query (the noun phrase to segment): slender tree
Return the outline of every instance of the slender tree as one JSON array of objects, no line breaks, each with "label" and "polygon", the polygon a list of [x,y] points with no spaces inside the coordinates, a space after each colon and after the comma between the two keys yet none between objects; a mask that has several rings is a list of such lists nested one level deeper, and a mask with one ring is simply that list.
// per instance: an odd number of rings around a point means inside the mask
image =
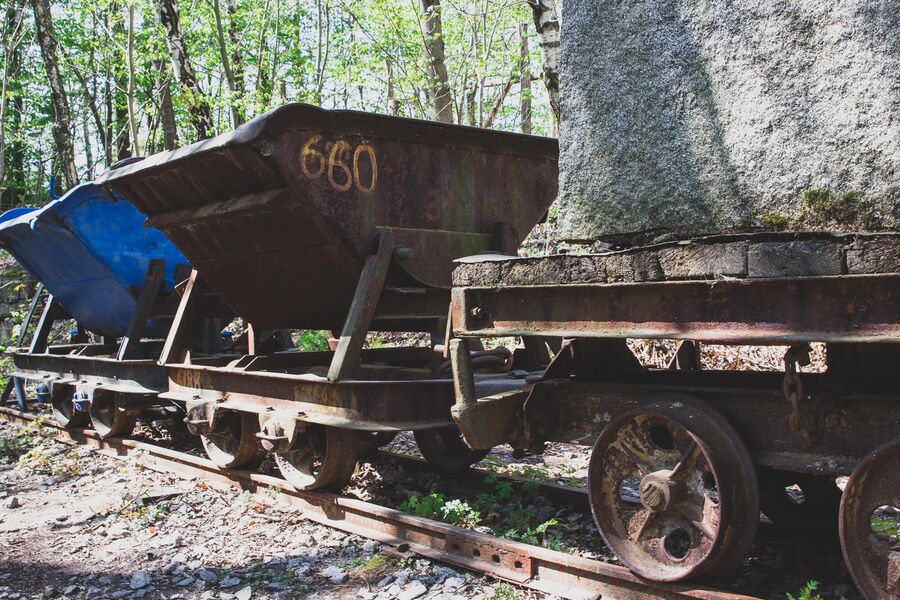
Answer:
[{"label": "slender tree", "polygon": [[20,32],[24,5],[18,3],[7,6],[6,17],[2,33],[3,51],[2,84],[0,84],[0,183],[4,180],[6,161],[6,118],[11,74],[18,68],[19,57],[18,48],[21,37]]},{"label": "slender tree", "polygon": [[556,122],[559,120],[559,75],[560,45],[560,29],[556,6],[556,0],[527,0],[532,10],[533,18],[541,50],[543,64],[542,68],[544,81],[549,97],[550,108]]},{"label": "slender tree", "polygon": [[232,119],[232,123],[235,128],[243,123],[244,118],[238,102],[238,90],[234,72],[233,72],[226,44],[220,8],[219,0],[213,0],[213,7],[218,45],[224,74],[231,94],[230,104]]},{"label": "slender tree", "polygon": [[520,108],[521,130],[524,134],[532,134],[532,125],[531,70],[529,57],[528,30],[527,25],[521,23],[519,27],[520,59],[519,69],[520,79]]},{"label": "slender tree", "polygon": [[172,98],[167,78],[165,74],[165,67],[163,61],[153,61],[153,66],[156,76],[156,94],[158,98],[159,106],[161,127],[163,134],[163,147],[167,150],[172,150],[176,148],[178,142],[177,133],[177,125]]},{"label": "slender tree", "polygon": [[432,119],[449,123],[453,122],[453,97],[450,89],[446,64],[440,0],[420,0],[420,7],[425,18],[420,22],[424,41],[427,74],[429,79],[428,96],[432,111]]},{"label": "slender tree", "polygon": [[32,0],[37,39],[40,47],[50,92],[54,113],[54,120],[52,126],[57,162],[57,167],[60,171],[67,187],[74,187],[79,182],[75,161],[75,154],[71,132],[72,128],[68,99],[58,63],[57,46],[50,9],[49,0]]},{"label": "slender tree", "polygon": [[181,86],[186,105],[198,140],[206,139],[211,136],[213,129],[213,122],[210,107],[202,92],[190,62],[187,48],[181,33],[179,23],[179,17],[175,0],[157,0],[157,13],[164,30],[174,75]]},{"label": "slender tree", "polygon": [[[116,149],[116,159],[121,160],[132,156],[132,139],[129,116],[127,47],[125,54],[126,60],[122,61],[119,54],[114,52],[112,57],[113,69],[113,96],[112,100],[114,121],[109,124],[108,130],[112,132],[114,145]],[[125,23],[121,13],[121,4],[113,3],[107,13],[107,17],[110,21],[114,41],[123,40],[128,35]],[[114,45],[116,49],[122,46]]]}]

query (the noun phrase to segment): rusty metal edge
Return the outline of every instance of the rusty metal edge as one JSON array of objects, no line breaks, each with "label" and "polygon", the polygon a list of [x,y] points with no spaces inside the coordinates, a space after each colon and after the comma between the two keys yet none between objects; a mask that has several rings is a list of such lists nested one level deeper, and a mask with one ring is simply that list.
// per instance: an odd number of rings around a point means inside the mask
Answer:
[{"label": "rusty metal edge", "polygon": [[[103,439],[91,429],[65,430],[48,421],[46,425],[56,428],[58,439],[91,446],[104,454],[122,458],[133,452],[144,452],[142,464],[155,470],[189,478],[201,477],[220,489],[238,488],[251,491],[266,489],[276,490],[280,502],[301,508],[303,517],[321,524],[387,544],[402,552],[412,552],[436,561],[455,565],[543,592],[575,600],[609,597],[630,600],[646,599],[753,600],[754,597],[680,584],[656,584],[643,581],[622,567],[487,535],[408,514],[378,505],[323,492],[296,492],[285,481],[275,477],[243,471],[221,471],[206,459],[137,441],[125,439]],[[491,553],[519,557],[531,573],[529,577],[503,566],[497,567],[490,559],[465,556],[440,547],[451,540],[468,548],[482,548]],[[5,407],[0,407],[0,417],[12,423],[29,424],[36,416]]]}]

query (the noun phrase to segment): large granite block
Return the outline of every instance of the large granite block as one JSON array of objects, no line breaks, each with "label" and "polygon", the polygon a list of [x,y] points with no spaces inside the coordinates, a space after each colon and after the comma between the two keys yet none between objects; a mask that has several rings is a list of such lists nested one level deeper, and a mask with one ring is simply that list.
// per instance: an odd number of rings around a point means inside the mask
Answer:
[{"label": "large granite block", "polygon": [[897,228],[900,211],[900,2],[879,0],[795,0],[788,2],[677,0],[566,0],[562,26],[560,156],[560,218],[563,237],[575,240],[628,240],[647,233],[672,233],[683,236],[754,229],[773,221],[787,222],[804,214],[803,191],[822,187],[839,196],[853,191],[873,207],[875,220],[865,221],[871,229]]}]

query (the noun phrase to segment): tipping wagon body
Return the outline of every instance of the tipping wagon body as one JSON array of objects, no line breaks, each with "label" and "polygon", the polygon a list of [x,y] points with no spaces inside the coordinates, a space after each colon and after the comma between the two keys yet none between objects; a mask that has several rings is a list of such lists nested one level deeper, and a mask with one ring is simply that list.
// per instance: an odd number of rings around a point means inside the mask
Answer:
[{"label": "tipping wagon body", "polygon": [[[83,423],[87,412],[97,409],[100,403],[114,408],[104,414],[112,420],[130,403],[130,413],[124,421],[132,421],[140,406],[155,402],[166,383],[164,369],[155,363],[177,302],[174,285],[189,272],[188,261],[160,231],[144,226],[146,218],[121,194],[108,192],[90,182],[77,187],[40,209],[16,208],[0,216],[0,243],[41,283],[24,322],[18,348],[11,349],[19,405],[25,408],[25,391],[19,380],[26,379],[42,384],[39,396],[49,395],[60,422]],[[61,341],[53,333],[54,323],[70,319],[76,321],[78,329]],[[124,433],[121,426],[106,429],[95,419],[95,427],[103,433]],[[29,344],[25,347],[30,321],[39,315]],[[98,341],[89,342],[87,331],[100,336]],[[72,399],[76,400],[82,412],[75,411]],[[4,401],[11,390],[6,386]]]},{"label": "tipping wagon body", "polygon": [[498,249],[497,238],[504,237],[508,252],[540,219],[557,195],[556,140],[349,111],[331,111],[293,103],[259,117],[227,134],[111,171],[99,181],[127,195],[148,218],[148,223],[164,232],[217,292],[245,319],[260,327],[340,328],[344,322],[363,266],[378,233],[391,233],[399,253],[391,268],[402,287],[449,288],[453,258]]},{"label": "tipping wagon body", "polygon": [[[356,459],[345,432],[447,429],[451,425],[452,381],[433,345],[444,337],[453,258],[492,251],[514,253],[519,242],[544,215],[557,194],[556,140],[351,111],[330,111],[295,103],[265,114],[230,133],[108,172],[99,182],[131,198],[153,226],[161,229],[195,266],[160,361],[168,368],[169,390],[162,396],[186,405],[189,426],[203,437],[211,457],[224,467],[245,464],[258,440],[245,434],[258,416],[261,440],[284,461],[296,451],[296,445],[327,431],[332,465],[309,486],[335,485],[348,476]],[[181,317],[198,313],[191,296],[208,285],[249,325],[247,356],[195,357],[185,352],[179,325]],[[255,343],[277,329],[306,328],[338,330],[340,340],[332,352],[260,352]],[[367,333],[376,330],[432,332],[432,348],[363,349]],[[520,386],[521,381],[506,380],[499,387]]]},{"label": "tipping wagon body", "polygon": [[[86,329],[100,335],[117,337],[125,334],[136,309],[138,297],[152,259],[163,260],[165,266],[159,293],[172,294],[176,268],[187,265],[187,260],[159,230],[143,227],[145,217],[121,194],[110,195],[93,183],[78,186],[40,209],[17,208],[0,215],[0,242],[33,277],[42,283],[76,321]],[[165,324],[154,323],[146,333],[165,336]]]}]

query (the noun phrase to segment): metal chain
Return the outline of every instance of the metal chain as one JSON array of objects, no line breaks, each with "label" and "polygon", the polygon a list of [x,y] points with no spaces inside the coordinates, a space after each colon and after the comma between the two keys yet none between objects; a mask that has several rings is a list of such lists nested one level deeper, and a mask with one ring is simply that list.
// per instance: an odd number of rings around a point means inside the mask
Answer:
[{"label": "metal chain", "polygon": [[810,357],[811,347],[807,344],[791,346],[786,352],[784,357],[785,373],[782,389],[785,397],[791,405],[792,411],[788,418],[788,422],[791,430],[802,438],[807,448],[811,448],[815,446],[818,436],[816,424],[818,423],[818,406],[815,402],[804,410],[803,403],[805,399],[805,394],[802,380],[798,371],[798,366],[806,366],[810,364]]}]

